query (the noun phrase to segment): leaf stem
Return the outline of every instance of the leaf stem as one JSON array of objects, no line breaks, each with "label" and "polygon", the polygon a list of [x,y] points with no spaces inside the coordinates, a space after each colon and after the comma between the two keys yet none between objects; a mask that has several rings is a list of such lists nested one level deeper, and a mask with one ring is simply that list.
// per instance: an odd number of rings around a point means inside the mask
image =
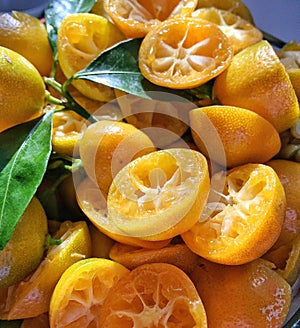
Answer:
[{"label": "leaf stem", "polygon": [[52,87],[58,92],[61,94],[62,94],[62,85],[58,82],[52,77],[44,77],[44,82]]},{"label": "leaf stem", "polygon": [[[48,169],[55,169],[61,166],[62,167],[66,170],[70,172],[72,172],[82,167],[82,163],[81,159],[77,158],[74,158],[68,155],[64,154],[57,153],[53,153],[51,156],[51,159],[54,160],[52,164],[49,167],[48,165]],[[71,165],[65,164],[65,162],[67,162],[71,163]]]},{"label": "leaf stem", "polygon": [[51,160],[61,160],[66,161],[71,163],[75,160],[77,159],[73,159],[75,158],[66,154],[56,153],[52,153],[51,158]]},{"label": "leaf stem", "polygon": [[91,114],[84,108],[74,100],[71,96],[67,90],[64,94],[64,95],[67,100],[67,101],[65,104],[65,108],[68,109],[75,111],[79,115],[93,123],[98,122],[98,119],[94,116]]},{"label": "leaf stem", "polygon": [[43,191],[39,196],[39,200],[44,204],[46,203],[50,196],[50,195],[55,193],[59,185],[69,176],[69,172],[65,174],[63,174],[48,188]]},{"label": "leaf stem", "polygon": [[72,172],[73,172],[83,167],[81,159],[75,159],[72,164],[73,165],[64,165],[64,168],[69,171]]},{"label": "leaf stem", "polygon": [[65,100],[61,100],[57,98],[54,97],[49,93],[46,94],[46,99],[49,103],[59,105],[64,107],[64,109],[72,110],[84,118],[88,120],[93,123],[97,122],[98,120],[96,117],[92,115],[84,108],[78,103],[73,98],[68,91],[68,87],[71,83],[72,82],[72,78],[68,80],[62,85],[53,78],[51,77],[44,77],[44,82],[52,87],[58,92],[65,98]]},{"label": "leaf stem", "polygon": [[62,240],[60,239],[54,238],[49,234],[47,234],[45,240],[45,245],[44,243],[45,250],[48,250],[50,246],[56,245],[60,245],[62,242]]},{"label": "leaf stem", "polygon": [[45,98],[46,102],[52,104],[62,106],[64,106],[64,101],[61,100],[51,95],[49,91],[47,90],[46,89],[46,94]]}]

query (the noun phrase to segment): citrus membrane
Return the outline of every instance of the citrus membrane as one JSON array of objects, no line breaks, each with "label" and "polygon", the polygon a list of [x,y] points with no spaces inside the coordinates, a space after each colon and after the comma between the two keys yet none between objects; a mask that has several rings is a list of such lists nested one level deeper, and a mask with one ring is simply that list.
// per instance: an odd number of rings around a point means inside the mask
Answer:
[{"label": "citrus membrane", "polygon": [[139,51],[139,67],[144,77],[153,83],[162,86],[177,89],[185,89],[197,87],[207,82],[225,70],[229,65],[233,55],[233,51],[230,42],[223,32],[219,29],[217,25],[199,18],[185,17],[178,17],[166,20],[153,29],[146,35],[141,44]]},{"label": "citrus membrane", "polygon": [[242,264],[253,260],[261,256],[270,249],[280,235],[285,215],[286,201],[284,190],[282,185],[277,175],[273,169],[266,165],[262,164],[247,164],[234,168],[227,172],[220,172],[215,174],[212,179],[223,179],[222,175],[226,175],[226,182],[224,190],[222,193],[212,190],[208,201],[201,217],[195,225],[188,231],[181,235],[186,244],[197,254],[211,261],[223,264],[232,265]]},{"label": "citrus membrane", "polygon": [[199,152],[189,149],[172,149],[156,151],[133,160],[120,171],[115,177],[110,188],[107,200],[108,213],[114,224],[123,234],[149,240],[162,240],[171,238],[188,229],[198,220],[206,201],[209,189],[209,176],[207,162],[204,156]]}]

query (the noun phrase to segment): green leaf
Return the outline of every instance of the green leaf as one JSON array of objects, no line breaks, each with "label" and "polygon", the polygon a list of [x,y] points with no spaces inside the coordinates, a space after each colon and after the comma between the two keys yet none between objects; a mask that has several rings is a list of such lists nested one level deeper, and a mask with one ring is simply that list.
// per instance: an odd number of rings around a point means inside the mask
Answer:
[{"label": "green leaf", "polygon": [[141,39],[131,39],[123,41],[104,51],[84,69],[78,72],[70,79],[69,83],[77,79],[83,79],[98,83],[146,98],[150,98],[145,92],[153,88],[150,83],[145,80],[139,69],[138,62],[138,53],[141,42]]},{"label": "green leaf", "polygon": [[62,20],[69,14],[78,13],[85,13],[90,11],[96,2],[96,0],[50,0],[45,10],[45,16],[46,26],[50,43],[54,54],[54,58],[57,58],[57,37],[58,29]]},{"label": "green leaf", "polygon": [[172,101],[172,94],[191,100],[197,100],[207,91],[204,87],[195,89],[185,90],[179,90],[158,86],[145,79],[140,71],[138,63],[138,54],[142,39],[130,39],[121,42],[105,50],[86,67],[72,76],[66,83],[67,85],[71,84],[74,80],[83,79],[98,83],[117,89],[121,90],[134,95],[149,99],[153,99],[165,101]]},{"label": "green leaf", "polygon": [[0,249],[3,249],[9,240],[15,227],[41,182],[47,167],[48,162],[51,151],[52,121],[53,112],[49,111],[43,116],[33,128],[10,160],[0,173]]},{"label": "green leaf", "polygon": [[4,132],[0,133],[0,173],[7,164],[11,158],[25,140],[29,133],[36,124],[41,118],[38,118],[33,120],[16,126],[4,131]]}]

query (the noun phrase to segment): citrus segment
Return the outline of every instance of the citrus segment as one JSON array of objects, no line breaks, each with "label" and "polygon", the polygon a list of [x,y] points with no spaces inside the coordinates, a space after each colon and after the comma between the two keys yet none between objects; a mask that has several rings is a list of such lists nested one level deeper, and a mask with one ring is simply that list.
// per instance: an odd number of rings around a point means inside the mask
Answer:
[{"label": "citrus segment", "polygon": [[197,9],[202,8],[208,8],[213,7],[218,9],[225,10],[239,16],[253,24],[254,24],[253,17],[251,12],[244,2],[240,0],[221,0],[223,1],[215,0],[198,0],[197,7],[196,6]]},{"label": "citrus segment", "polygon": [[195,0],[173,0],[163,3],[163,4],[156,0],[144,1],[146,0],[123,0],[119,1],[109,0],[104,0],[104,8],[107,13],[123,33],[129,38],[138,38],[143,37],[156,26],[161,22],[169,18],[176,16],[189,16],[196,7],[197,1]]},{"label": "citrus segment", "polygon": [[126,236],[132,236],[147,240],[164,240],[175,236],[189,229],[198,220],[206,201],[209,189],[209,177],[207,161],[201,153],[190,149],[178,148],[156,151],[138,158],[127,165],[116,175],[110,188],[107,200],[108,213],[115,226]]},{"label": "citrus segment", "polygon": [[103,120],[90,125],[83,133],[79,141],[79,151],[83,166],[88,176],[97,183],[104,196],[106,196],[112,182],[113,178],[119,170],[132,160],[147,153],[154,151],[155,147],[149,137],[141,130],[128,123],[108,120]]},{"label": "citrus segment", "polygon": [[126,236],[120,230],[116,228],[112,220],[109,216],[107,210],[107,205],[106,200],[103,195],[98,186],[92,181],[88,177],[81,182],[81,183],[77,185],[76,190],[76,195],[79,206],[92,223],[94,224],[96,228],[109,237],[114,240],[125,244],[153,249],[161,248],[168,244],[171,240],[155,241],[150,241],[144,240],[130,236]]},{"label": "citrus segment", "polygon": [[[269,160],[280,151],[281,143],[280,136],[272,124],[262,117],[254,112],[246,109],[232,106],[217,105],[198,108],[190,111],[190,121],[193,139],[201,152],[210,157],[210,159],[228,167],[234,167],[249,163],[264,163]],[[223,159],[222,154],[219,148],[221,145],[224,149],[227,163],[222,163]],[[209,147],[215,150],[209,154],[207,148],[207,139],[210,143]],[[218,144],[217,135],[223,144]],[[213,126],[207,124],[208,119]]]},{"label": "citrus segment", "polygon": [[108,19],[111,20],[110,16],[107,13],[104,8],[104,0],[96,0],[96,1],[90,12],[97,15],[103,16]]},{"label": "citrus segment", "polygon": [[0,289],[17,283],[27,277],[30,273],[36,269],[42,260],[44,253],[44,247],[47,231],[47,220],[45,212],[39,200],[35,197],[33,197],[17,224],[10,239],[3,250],[0,251]]},{"label": "citrus segment", "polygon": [[273,270],[273,266],[269,262],[259,259],[246,264],[235,266],[222,265],[210,262],[203,259],[201,262],[191,274],[191,278],[195,285],[203,302],[207,315],[208,327],[217,328],[222,327],[282,327],[288,313],[291,302],[291,287],[282,277]]},{"label": "citrus segment", "polygon": [[141,265],[148,263],[168,263],[176,266],[182,270],[187,273],[191,272],[194,267],[198,262],[198,256],[189,249],[184,243],[180,243],[174,244],[171,243],[162,248],[153,250],[144,248],[135,247],[120,243],[115,243],[110,250],[109,257],[113,260],[121,264],[130,269],[133,269]]},{"label": "citrus segment", "polygon": [[288,243],[279,246],[270,250],[263,255],[263,258],[275,264],[276,268],[275,267],[276,272],[282,276],[291,286],[295,283],[298,278],[300,274],[300,233],[295,238]]},{"label": "citrus segment", "polygon": [[[110,22],[104,17],[89,13],[77,13],[68,15],[62,21],[58,30],[58,59],[62,70],[65,76],[69,78],[77,72],[85,67],[105,49],[124,39],[122,33]],[[81,80],[73,81],[73,84],[81,93],[90,98],[100,101],[110,101],[115,97],[112,89],[101,84],[97,84],[93,82]]]},{"label": "citrus segment", "polygon": [[284,190],[277,175],[273,169],[266,165],[262,164],[247,164],[225,172],[220,171],[213,176],[212,180],[225,180],[224,190],[212,190],[206,206],[200,219],[190,230],[182,234],[182,238],[191,250],[204,258],[218,263],[232,265],[242,264],[253,260],[261,256],[272,247],[280,234],[284,218],[286,202]]},{"label": "citrus segment", "polygon": [[229,40],[221,30],[214,24],[198,18],[184,17],[177,17],[163,22],[149,32],[142,41],[139,51],[139,67],[144,77],[153,83],[162,86],[177,89],[185,89],[199,86],[210,80],[225,70],[231,61],[233,52]]},{"label": "citrus segment", "polygon": [[35,118],[41,116],[44,104],[45,92],[45,85],[41,76],[37,70],[25,57],[14,51],[0,46],[0,88],[1,92],[0,103],[0,132],[14,126],[25,122]]},{"label": "citrus segment", "polygon": [[143,265],[134,269],[128,274],[120,278],[113,287],[109,290],[108,295],[104,302],[100,318],[100,326],[104,328],[122,327],[126,328],[137,327],[207,327],[205,310],[195,287],[189,278],[183,271],[172,265],[165,263],[153,263]]},{"label": "citrus segment", "polygon": [[213,8],[202,8],[197,10],[192,13],[192,17],[196,17],[207,20],[218,25],[218,26],[229,39],[233,48],[234,54],[245,48],[257,42],[262,40],[263,36],[262,32],[246,20],[242,19],[241,17],[230,12],[225,10],[218,9],[211,7]]},{"label": "citrus segment", "polygon": [[77,142],[86,125],[86,121],[79,115],[73,111],[69,110],[67,111],[58,111],[53,114],[53,119],[52,142],[53,150],[57,153],[65,154],[70,156],[79,157],[79,151],[77,146]]},{"label": "citrus segment", "polygon": [[62,240],[60,244],[51,246],[48,250],[44,259],[39,266],[28,279],[21,282],[17,285],[13,287],[13,292],[8,296],[7,303],[11,305],[7,316],[9,320],[33,317],[49,311],[50,299],[56,284],[63,273],[69,266],[78,261],[90,256],[91,250],[91,242],[89,232],[86,223],[83,221],[74,222],[66,221],[62,223],[60,228],[53,238]]},{"label": "citrus segment", "polygon": [[49,317],[50,315],[50,324],[51,328],[67,327],[71,328],[82,327],[99,327],[99,318],[103,303],[109,291],[120,278],[129,273],[129,270],[120,264],[107,259],[93,258],[89,258],[78,262],[69,267],[62,275],[56,286],[51,299]]},{"label": "citrus segment", "polygon": [[266,119],[275,126],[278,132],[286,130],[295,124],[299,116],[299,104],[295,92],[285,68],[279,59],[271,45],[264,40],[244,49],[235,55],[227,69],[216,77],[214,85],[214,96],[224,105],[230,105],[245,108],[254,111]]},{"label": "citrus segment", "polygon": [[0,45],[10,49],[20,54],[33,64],[42,76],[50,76],[53,63],[53,56],[45,26],[40,19],[37,18],[24,12],[12,11],[11,14],[5,13],[0,15]]}]

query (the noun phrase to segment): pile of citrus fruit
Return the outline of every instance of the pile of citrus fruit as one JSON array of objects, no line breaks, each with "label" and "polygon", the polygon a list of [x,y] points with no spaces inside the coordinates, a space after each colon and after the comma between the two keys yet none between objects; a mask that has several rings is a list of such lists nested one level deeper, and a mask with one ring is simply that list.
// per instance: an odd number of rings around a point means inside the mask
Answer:
[{"label": "pile of citrus fruit", "polygon": [[[20,135],[28,125],[51,112],[50,155],[44,162],[45,172],[10,236],[4,234],[11,221],[4,213],[17,216],[20,206],[10,206],[9,199],[16,205],[21,196],[19,190],[9,188],[12,179],[29,185],[25,153],[34,132],[28,130],[24,143],[14,152],[1,143],[0,189],[4,194],[0,209],[0,235],[7,239],[0,252],[0,324],[16,323],[21,327],[69,328],[116,327],[132,328],[193,327],[282,327],[291,314],[290,309],[300,273],[300,117],[299,106],[300,46],[294,41],[277,50],[256,26],[250,11],[241,0],[174,0],[165,2],[152,0],[98,0],[85,3],[78,12],[66,13],[55,30],[50,24],[45,11],[46,21],[20,12],[0,15],[0,141],[11,139],[9,145],[20,142]],[[110,62],[98,61],[122,44],[139,41],[138,52],[130,57],[122,51]],[[48,10],[61,6],[70,9],[68,1],[51,0]],[[136,75],[147,92],[143,95],[136,93]],[[118,64],[123,61],[136,70],[120,71]],[[79,71],[87,73],[87,77],[75,78]],[[36,164],[42,162],[35,151]]]}]

